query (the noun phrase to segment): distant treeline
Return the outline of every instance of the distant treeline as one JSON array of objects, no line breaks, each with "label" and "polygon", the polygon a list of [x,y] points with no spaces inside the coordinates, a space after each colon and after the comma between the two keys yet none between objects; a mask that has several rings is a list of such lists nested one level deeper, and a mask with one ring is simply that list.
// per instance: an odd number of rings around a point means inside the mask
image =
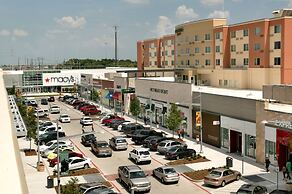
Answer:
[{"label": "distant treeline", "polygon": [[116,67],[137,67],[137,63],[136,61],[132,61],[128,59],[124,60],[118,60],[117,63],[117,65],[114,59],[103,59],[99,60],[93,59],[69,59],[62,64],[58,64],[56,68],[59,69],[90,69],[97,68]]}]

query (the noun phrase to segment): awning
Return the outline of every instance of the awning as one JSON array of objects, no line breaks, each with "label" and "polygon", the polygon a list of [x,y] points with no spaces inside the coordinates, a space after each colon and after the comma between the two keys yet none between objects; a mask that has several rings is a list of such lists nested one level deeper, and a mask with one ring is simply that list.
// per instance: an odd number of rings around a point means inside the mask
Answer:
[{"label": "awning", "polygon": [[119,100],[121,93],[119,92],[114,92],[112,96],[112,99],[117,100]]}]

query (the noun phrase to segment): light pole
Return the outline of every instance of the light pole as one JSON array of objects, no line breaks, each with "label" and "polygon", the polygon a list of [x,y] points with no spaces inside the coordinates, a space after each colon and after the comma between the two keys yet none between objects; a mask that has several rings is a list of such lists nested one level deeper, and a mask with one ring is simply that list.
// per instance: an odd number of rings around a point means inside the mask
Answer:
[{"label": "light pole", "polygon": [[60,189],[60,168],[59,163],[60,163],[59,148],[59,132],[58,123],[58,119],[56,120],[57,128],[57,182],[58,192],[56,193],[61,194]]},{"label": "light pole", "polygon": [[202,103],[201,90],[199,94],[200,102],[200,153],[203,153],[203,149],[202,142],[203,144],[202,131]]},{"label": "light pole", "polygon": [[[38,158],[37,167],[39,167],[40,163],[40,142],[41,141],[37,141],[37,146],[38,154]],[[39,135],[40,137],[39,130],[39,110],[37,110],[37,139],[39,140]],[[36,99],[37,105],[38,107],[38,102]]]}]

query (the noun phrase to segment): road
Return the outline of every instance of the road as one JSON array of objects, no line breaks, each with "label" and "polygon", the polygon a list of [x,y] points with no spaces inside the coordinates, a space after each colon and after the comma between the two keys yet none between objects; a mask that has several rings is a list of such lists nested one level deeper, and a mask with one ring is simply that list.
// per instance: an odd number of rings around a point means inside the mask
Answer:
[{"label": "road", "polygon": [[[112,157],[104,158],[98,158],[91,152],[89,147],[84,147],[80,142],[80,137],[70,139],[77,149],[87,157],[91,158],[92,162],[92,165],[99,169],[102,174],[114,185],[119,192],[124,193],[128,193],[124,187],[116,180],[118,166],[125,165],[130,165],[135,164],[128,159],[128,155],[131,150],[136,147],[130,139],[128,139],[129,146],[126,151],[113,151]],[[152,185],[150,193],[156,194],[161,193],[175,194],[180,193],[190,194],[192,193],[201,194],[210,193],[197,184],[192,182],[185,178],[186,177],[181,176],[178,184],[170,184],[166,185],[162,184],[157,180],[151,176],[148,177]],[[82,130],[79,120],[83,115],[82,113],[76,110],[69,105],[58,101],[54,103],[59,105],[61,109],[61,113],[65,113],[70,115],[71,119],[71,123],[67,123],[61,124],[63,128],[67,135],[73,135],[80,134]],[[97,140],[103,140],[107,141],[113,136],[117,135],[121,135],[121,133],[101,125],[99,121],[94,121],[94,127],[96,134]],[[155,153],[157,152],[151,152],[151,156],[152,160],[151,164],[143,165],[139,166],[148,174],[155,168],[166,164],[168,161],[163,158],[164,157]],[[50,119],[55,120],[58,118],[59,114],[50,114]],[[91,127],[85,127],[85,131],[91,131]]]}]

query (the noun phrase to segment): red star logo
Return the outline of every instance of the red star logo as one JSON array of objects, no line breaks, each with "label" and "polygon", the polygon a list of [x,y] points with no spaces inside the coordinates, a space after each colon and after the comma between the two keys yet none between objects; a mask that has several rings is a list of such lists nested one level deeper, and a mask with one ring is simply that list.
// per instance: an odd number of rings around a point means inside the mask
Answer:
[{"label": "red star logo", "polygon": [[48,82],[49,82],[49,78],[46,78],[45,81]]}]

